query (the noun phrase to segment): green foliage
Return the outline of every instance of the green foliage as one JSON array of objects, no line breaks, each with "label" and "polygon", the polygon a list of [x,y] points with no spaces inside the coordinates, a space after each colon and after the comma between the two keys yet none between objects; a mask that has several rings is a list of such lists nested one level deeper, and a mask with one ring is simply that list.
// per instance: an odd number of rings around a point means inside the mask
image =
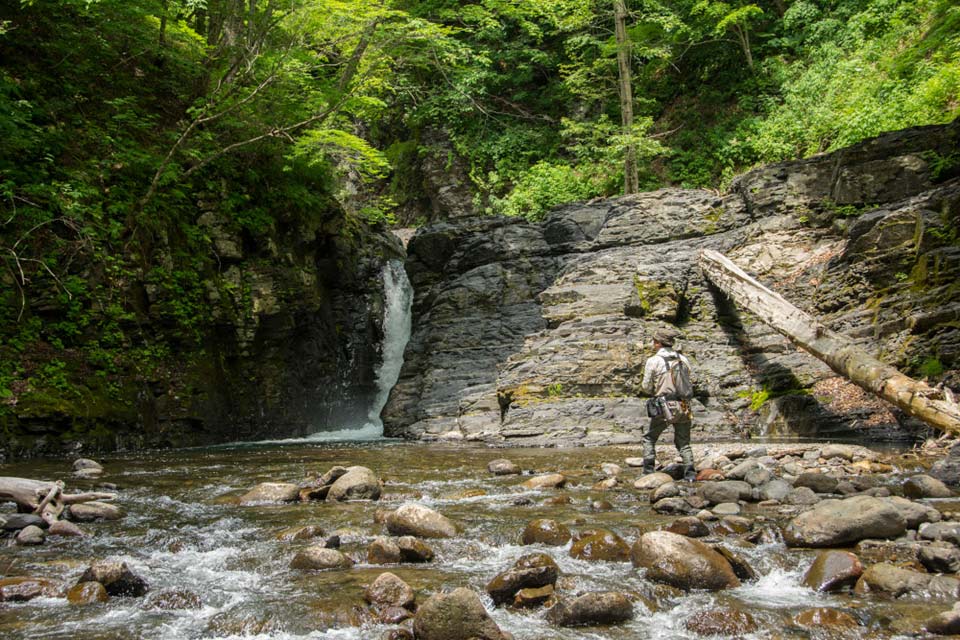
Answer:
[{"label": "green foliage", "polygon": [[918,372],[922,377],[930,379],[937,379],[944,373],[945,368],[942,362],[937,357],[927,357],[918,365]]},{"label": "green foliage", "polygon": [[508,195],[502,199],[494,198],[492,202],[493,211],[504,215],[525,217],[530,220],[541,220],[548,210],[559,205],[587,199],[597,194],[597,189],[590,176],[585,176],[569,166],[541,162],[534,165],[522,175]]},{"label": "green foliage", "polygon": [[760,410],[763,406],[771,397],[771,391],[765,386],[762,388],[739,392],[738,397],[747,398],[751,401],[749,406],[750,410],[756,412]]}]

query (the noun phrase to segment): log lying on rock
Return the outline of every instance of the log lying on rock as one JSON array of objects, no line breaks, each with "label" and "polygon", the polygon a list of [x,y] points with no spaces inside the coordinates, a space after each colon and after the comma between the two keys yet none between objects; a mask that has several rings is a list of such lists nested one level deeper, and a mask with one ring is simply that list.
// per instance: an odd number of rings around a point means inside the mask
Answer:
[{"label": "log lying on rock", "polygon": [[63,493],[64,484],[60,481],[52,482],[15,477],[0,477],[0,502],[14,502],[20,511],[33,513],[40,516],[50,523],[57,520],[66,505],[99,500],[114,500],[117,494],[96,492],[75,494],[67,494]]},{"label": "log lying on rock", "polygon": [[849,338],[830,330],[814,317],[798,308],[751,277],[721,253],[711,250],[705,250],[700,253],[699,263],[704,276],[734,301],[787,337],[795,344],[823,361],[834,371],[861,387],[892,403],[909,415],[913,416],[942,431],[960,435],[960,408],[947,389],[940,390],[906,376],[895,368],[880,361],[853,343]]}]

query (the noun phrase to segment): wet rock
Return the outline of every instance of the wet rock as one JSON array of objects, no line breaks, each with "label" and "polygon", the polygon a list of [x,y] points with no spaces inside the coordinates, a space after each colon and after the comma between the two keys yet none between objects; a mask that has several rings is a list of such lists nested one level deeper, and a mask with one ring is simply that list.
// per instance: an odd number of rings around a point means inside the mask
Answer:
[{"label": "wet rock", "polygon": [[749,519],[738,515],[727,515],[722,517],[717,529],[717,533],[742,535],[751,531],[753,522]]},{"label": "wet rock", "polygon": [[519,591],[523,589],[534,589],[555,584],[558,578],[559,570],[555,561],[547,554],[538,553],[526,555],[519,558],[512,568],[497,575],[486,586],[486,591],[496,605],[506,604],[512,602]]},{"label": "wet rock", "polygon": [[790,491],[783,501],[786,504],[797,506],[808,506],[818,503],[821,499],[814,490],[808,487],[796,487]]},{"label": "wet rock", "polygon": [[599,512],[615,510],[613,504],[608,501],[604,500],[597,500],[595,501],[591,501],[590,506],[591,510]]},{"label": "wet rock", "polygon": [[751,498],[753,489],[749,484],[743,481],[730,480],[702,484],[698,490],[699,495],[710,504],[718,504],[728,502],[736,502],[740,500],[748,500]]},{"label": "wet rock", "polygon": [[856,628],[860,626],[858,621],[848,613],[835,609],[822,607],[805,610],[797,614],[792,620],[793,624],[802,628],[810,629],[816,632],[842,631]]},{"label": "wet rock", "polygon": [[743,479],[749,484],[754,487],[759,487],[768,483],[773,479],[773,474],[767,467],[759,466],[746,474]]},{"label": "wet rock", "polygon": [[633,618],[633,604],[627,596],[618,592],[590,592],[573,599],[560,599],[555,606],[547,612],[547,620],[558,626],[569,627],[587,625],[608,625],[622,623]]},{"label": "wet rock", "polygon": [[960,549],[951,544],[942,542],[937,542],[927,546],[921,547],[918,552],[918,559],[927,570],[933,573],[955,573],[960,572]]},{"label": "wet rock", "polygon": [[79,522],[109,521],[120,520],[123,516],[123,512],[119,507],[106,503],[93,501],[91,502],[82,503],[71,505],[68,509],[68,515],[70,519]]},{"label": "wet rock", "polygon": [[70,588],[67,593],[67,600],[72,605],[85,605],[106,602],[110,598],[103,585],[98,582],[81,582]]},{"label": "wet rock", "polygon": [[458,532],[453,522],[441,514],[425,506],[415,503],[409,503],[401,506],[387,517],[386,525],[389,532],[394,535],[403,536],[410,535],[425,538],[447,538],[454,537]]},{"label": "wet rock", "polygon": [[758,487],[758,496],[760,500],[765,501],[769,500],[784,501],[792,490],[792,485],[781,479],[773,479]]},{"label": "wet rock", "polygon": [[488,463],[487,468],[489,472],[496,476],[509,475],[517,475],[521,473],[520,467],[516,464],[508,459],[497,459]]},{"label": "wet rock", "polygon": [[634,488],[638,490],[654,490],[664,484],[672,482],[673,478],[669,474],[662,472],[655,472],[641,477],[634,482]]},{"label": "wet rock", "polygon": [[548,585],[538,588],[524,588],[517,592],[511,606],[518,608],[532,608],[542,606],[550,602],[555,593],[555,589],[554,585]]},{"label": "wet rock", "polygon": [[929,475],[943,482],[947,485],[956,487],[960,486],[960,445],[955,445],[949,450],[949,454],[944,458],[934,463],[929,470]]},{"label": "wet rock", "polygon": [[398,607],[412,610],[415,600],[415,592],[407,583],[393,573],[386,572],[379,575],[367,588],[364,593],[364,599],[369,603],[381,607]]},{"label": "wet rock", "polygon": [[577,540],[571,547],[570,556],[577,559],[593,561],[626,562],[630,560],[630,546],[618,535],[609,531],[602,531]]},{"label": "wet rock", "polygon": [[685,626],[689,631],[702,636],[740,636],[757,631],[757,624],[751,615],[738,609],[726,607],[697,612],[685,622]]},{"label": "wet rock", "polygon": [[377,538],[367,547],[367,562],[374,565],[381,564],[397,564],[403,561],[402,554],[400,548],[394,540],[386,538]]},{"label": "wet rock", "polygon": [[725,472],[726,477],[730,480],[744,480],[747,474],[761,467],[760,463],[756,459],[748,458]]},{"label": "wet rock", "polygon": [[146,594],[149,589],[145,580],[131,571],[125,562],[113,561],[98,561],[88,567],[76,584],[84,582],[98,582],[102,584],[110,596],[140,597]]},{"label": "wet rock", "polygon": [[566,484],[567,479],[563,474],[557,473],[551,473],[536,476],[527,480],[520,485],[524,488],[530,490],[555,489],[561,488]]},{"label": "wet rock", "polygon": [[906,480],[903,485],[903,492],[906,497],[915,499],[928,498],[947,498],[952,497],[953,493],[942,481],[927,475],[920,474],[912,477]]},{"label": "wet rock", "polygon": [[73,461],[72,467],[75,472],[80,471],[86,471],[103,472],[103,466],[99,463],[91,459],[81,458]]},{"label": "wet rock", "polygon": [[451,592],[435,594],[426,600],[419,608],[414,618],[414,635],[419,640],[467,640],[473,638],[477,640],[506,640],[506,636],[487,613],[478,595],[470,589],[458,588]]},{"label": "wet rock", "polygon": [[960,522],[949,521],[945,522],[923,524],[918,531],[918,536],[922,539],[936,541],[946,541],[960,547]]},{"label": "wet rock", "polygon": [[299,499],[300,488],[296,484],[267,482],[259,484],[239,498],[239,504],[244,505],[250,505],[273,502],[292,502]]},{"label": "wet rock", "polygon": [[202,602],[200,596],[190,591],[182,590],[165,590],[151,593],[144,604],[144,608],[156,610],[182,610],[189,609],[193,610],[202,608]]},{"label": "wet rock", "polygon": [[607,462],[601,464],[600,468],[602,473],[609,477],[614,477],[619,476],[622,472],[622,468],[620,465],[613,463]]},{"label": "wet rock", "polygon": [[276,534],[275,539],[286,542],[309,540],[326,535],[324,531],[319,525],[308,525],[306,526],[293,527],[284,529]]},{"label": "wet rock", "polygon": [[0,602],[21,602],[28,601],[40,596],[49,597],[57,597],[61,595],[61,586],[54,581],[42,578],[28,577],[8,577],[0,579]]},{"label": "wet rock", "polygon": [[635,567],[645,569],[645,574],[648,579],[686,590],[695,589],[719,590],[739,586],[741,582],[734,573],[728,561],[719,553],[697,540],[664,531],[644,533],[634,544],[631,549],[631,561]]},{"label": "wet rock", "polygon": [[568,543],[571,538],[571,532],[566,526],[554,520],[548,519],[539,519],[528,523],[521,536],[521,541],[523,545],[536,544],[543,544],[551,546],[562,546]]},{"label": "wet rock", "polygon": [[650,497],[650,502],[655,503],[666,498],[678,497],[681,493],[680,488],[677,483],[671,481],[661,485],[651,492]]},{"label": "wet rock", "polygon": [[381,637],[381,640],[414,640],[414,635],[412,629],[400,628],[387,630]]},{"label": "wet rock", "polygon": [[839,482],[837,478],[820,473],[807,472],[799,475],[794,482],[794,487],[807,487],[818,493],[834,493]]},{"label": "wet rock", "polygon": [[921,524],[940,521],[942,516],[938,510],[931,506],[919,503],[897,496],[891,496],[884,499],[895,507],[907,523],[907,529],[917,529]]},{"label": "wet rock", "polygon": [[290,568],[307,571],[314,571],[338,569],[346,569],[353,566],[353,562],[349,557],[337,550],[328,548],[324,546],[311,546],[300,551],[295,555],[290,564]]},{"label": "wet rock", "polygon": [[953,608],[929,619],[924,625],[924,629],[930,633],[937,635],[956,635],[960,634],[960,602],[954,604]]},{"label": "wet rock", "polygon": [[617,486],[619,481],[616,477],[609,477],[596,483],[592,486],[592,490],[597,491],[604,491],[609,490]]},{"label": "wet rock", "polygon": [[30,526],[38,527],[44,529],[50,525],[39,516],[32,514],[23,514],[15,513],[13,514],[5,514],[3,519],[2,528],[7,531],[18,531],[26,528]]},{"label": "wet rock", "polygon": [[757,579],[757,573],[750,565],[745,558],[723,545],[715,545],[711,547],[725,559],[726,559],[737,578],[743,581],[752,581]]},{"label": "wet rock", "polygon": [[83,530],[74,523],[64,520],[58,520],[51,524],[47,532],[50,536],[77,537],[81,537],[86,535]]},{"label": "wet rock", "polygon": [[207,633],[215,637],[232,636],[238,636],[242,637],[249,636],[268,635],[282,630],[283,622],[277,618],[269,615],[261,615],[250,613],[245,605],[241,605],[232,609],[218,613],[211,618],[206,628]]},{"label": "wet rock", "polygon": [[656,502],[652,507],[654,511],[661,514],[678,515],[690,514],[696,510],[686,499],[680,497],[673,497],[671,498],[665,498]]},{"label": "wet rock", "polygon": [[960,594],[960,580],[951,577],[937,576],[904,569],[885,563],[880,563],[871,566],[865,571],[854,588],[857,594],[881,593],[896,597],[928,598],[936,600],[956,599]]},{"label": "wet rock", "polygon": [[793,519],[784,531],[784,538],[789,546],[823,547],[840,546],[869,538],[889,538],[901,535],[906,529],[906,522],[894,506],[882,499],[868,496],[856,496],[839,500],[825,500]]},{"label": "wet rock", "polygon": [[709,529],[699,517],[690,516],[688,517],[679,518],[671,523],[665,530],[676,534],[694,538],[705,537],[710,534]]},{"label": "wet rock", "polygon": [[35,546],[42,545],[46,538],[46,534],[42,528],[33,525],[30,525],[20,530],[15,537],[16,544],[23,546]]},{"label": "wet rock", "polygon": [[855,554],[844,551],[831,550],[819,552],[803,579],[803,585],[820,592],[833,592],[842,590],[848,587],[853,587],[863,573],[863,566],[860,560]]},{"label": "wet rock", "polygon": [[382,492],[382,487],[379,478],[368,468],[360,466],[352,466],[332,484],[326,498],[329,501],[370,500],[378,500]]},{"label": "wet rock", "polygon": [[849,461],[853,460],[858,451],[856,447],[850,445],[836,444],[830,444],[821,448],[819,452],[819,457],[828,460],[838,458]]},{"label": "wet rock", "polygon": [[739,503],[729,502],[724,502],[711,507],[714,514],[721,517],[725,516],[738,515],[742,512]]},{"label": "wet rock", "polygon": [[400,550],[402,561],[409,563],[422,563],[431,562],[434,558],[435,554],[432,548],[424,542],[413,536],[402,536],[396,539],[396,543]]}]

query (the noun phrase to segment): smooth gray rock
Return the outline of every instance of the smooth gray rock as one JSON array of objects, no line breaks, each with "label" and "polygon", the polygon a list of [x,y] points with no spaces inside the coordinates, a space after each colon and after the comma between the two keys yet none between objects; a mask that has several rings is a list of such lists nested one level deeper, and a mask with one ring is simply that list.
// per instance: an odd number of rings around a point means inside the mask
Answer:
[{"label": "smooth gray rock", "polygon": [[792,520],[784,531],[784,539],[790,547],[827,547],[848,545],[867,538],[892,538],[903,534],[906,530],[906,521],[895,506],[883,499],[867,496],[856,496],[839,500],[824,500]]},{"label": "smooth gray rock", "polygon": [[591,592],[572,599],[562,598],[547,613],[547,620],[558,626],[567,627],[590,625],[610,625],[625,622],[633,618],[633,605],[630,599],[624,594],[617,592]]},{"label": "smooth gray rock", "polygon": [[348,468],[346,473],[341,476],[332,484],[327,495],[327,500],[334,501],[361,500],[379,500],[382,490],[380,480],[370,469],[360,466],[353,466]]},{"label": "smooth gray rock", "polygon": [[781,479],[776,478],[758,487],[758,497],[762,500],[770,500],[783,501],[789,494],[792,490],[792,485]]},{"label": "smooth gray rock", "polygon": [[710,504],[718,504],[728,502],[736,502],[740,500],[750,500],[754,489],[747,483],[743,481],[731,480],[725,480],[716,482],[708,482],[701,485],[698,490],[699,495]]},{"label": "smooth gray rock", "polygon": [[386,522],[387,528],[392,535],[403,536],[413,536],[425,538],[447,538],[454,537],[457,533],[456,525],[450,520],[441,514],[425,506],[414,503],[409,503],[403,505],[389,515]]},{"label": "smooth gray rock", "polygon": [[656,582],[661,582],[685,590],[696,589],[719,590],[739,586],[740,582],[728,561],[716,551],[697,540],[665,531],[644,533],[634,544],[631,549],[631,560],[634,567],[644,570],[645,577]]},{"label": "smooth gray rock", "polygon": [[459,588],[449,593],[436,593],[421,604],[416,613],[413,626],[415,636],[419,640],[466,640],[473,637],[479,640],[508,640],[486,611],[478,595],[472,590],[465,588]]},{"label": "smooth gray rock", "polygon": [[917,499],[926,498],[949,498],[953,496],[953,492],[948,488],[944,482],[928,475],[922,474],[907,479],[903,485],[903,492],[906,497]]},{"label": "smooth gray rock", "polygon": [[929,572],[936,573],[949,573],[954,574],[960,572],[960,549],[951,544],[941,542],[922,547],[918,550],[918,559]]}]

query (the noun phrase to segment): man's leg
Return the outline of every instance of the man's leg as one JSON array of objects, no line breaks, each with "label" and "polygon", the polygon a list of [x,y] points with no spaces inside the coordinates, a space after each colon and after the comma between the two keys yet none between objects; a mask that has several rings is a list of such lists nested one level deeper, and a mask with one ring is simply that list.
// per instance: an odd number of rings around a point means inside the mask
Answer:
[{"label": "man's leg", "polygon": [[681,457],[684,470],[684,478],[688,480],[693,480],[696,476],[694,459],[691,444],[690,445],[692,421],[688,420],[683,420],[674,424],[674,443]]},{"label": "man's leg", "polygon": [[656,418],[651,418],[647,429],[644,433],[642,440],[643,450],[643,473],[654,473],[656,461],[655,446],[657,441],[667,424],[663,418],[658,417]]}]

